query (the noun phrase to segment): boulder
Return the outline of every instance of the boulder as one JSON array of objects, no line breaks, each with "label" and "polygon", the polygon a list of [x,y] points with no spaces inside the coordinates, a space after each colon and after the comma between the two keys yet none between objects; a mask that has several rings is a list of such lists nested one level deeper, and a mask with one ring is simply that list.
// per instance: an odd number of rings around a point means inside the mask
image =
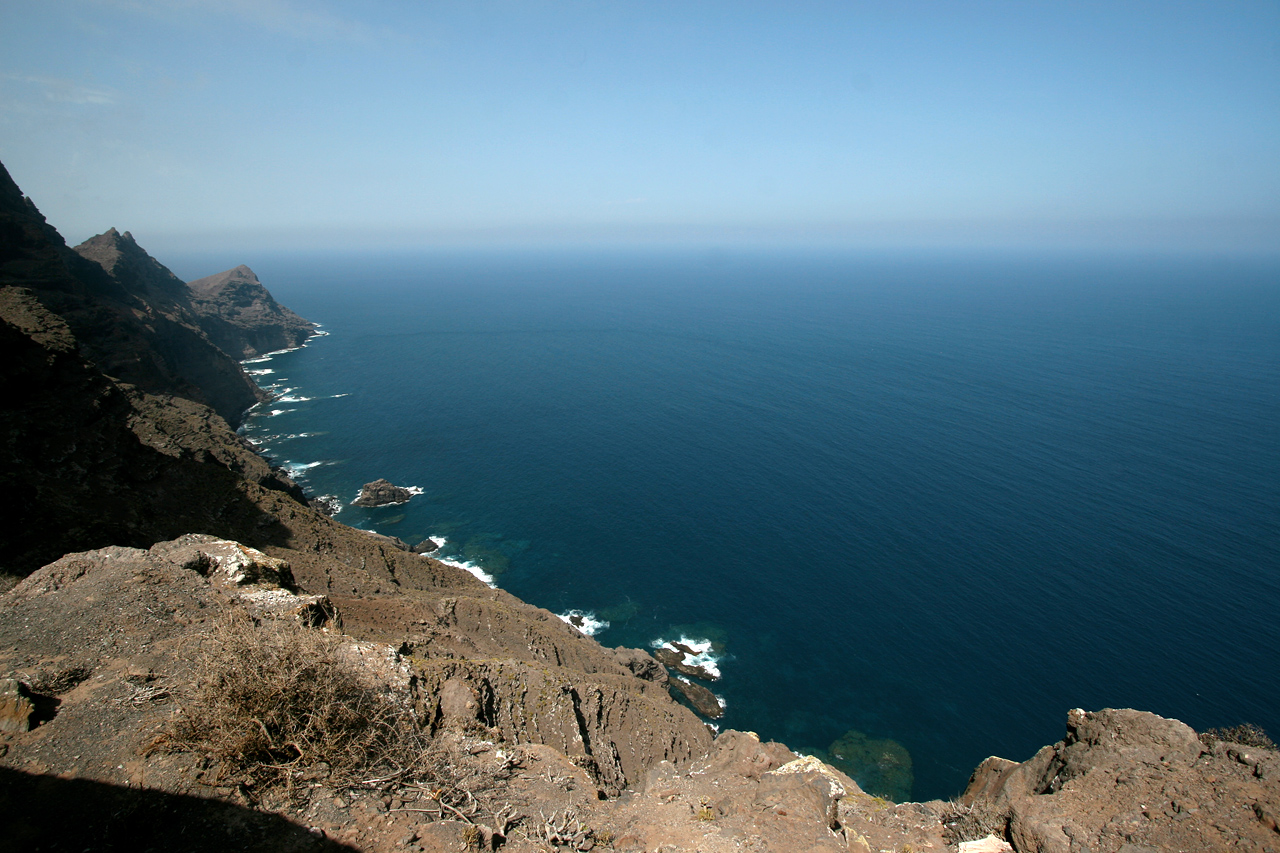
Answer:
[{"label": "boulder", "polygon": [[205,575],[220,585],[230,587],[257,585],[288,588],[294,586],[289,564],[282,559],[271,557],[260,551],[237,542],[203,534],[188,534],[177,539],[156,544],[149,550],[152,555]]},{"label": "boulder", "polygon": [[380,478],[363,486],[359,497],[353,502],[352,506],[371,507],[377,507],[407,502],[414,495],[409,489],[392,484],[384,478]]},{"label": "boulder", "polygon": [[13,678],[0,679],[0,732],[25,732],[31,728],[31,718],[35,710],[34,703],[24,684]]}]

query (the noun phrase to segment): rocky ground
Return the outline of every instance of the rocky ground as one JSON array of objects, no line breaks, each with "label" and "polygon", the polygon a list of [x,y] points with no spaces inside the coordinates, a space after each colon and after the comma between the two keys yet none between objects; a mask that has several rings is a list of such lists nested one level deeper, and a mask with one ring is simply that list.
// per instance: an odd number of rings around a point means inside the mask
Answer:
[{"label": "rocky ground", "polygon": [[[186,536],[145,550],[115,547],[68,556],[33,574],[0,598],[0,669],[20,682],[29,705],[0,704],[32,726],[0,726],[0,809],[5,827],[0,849],[342,849],[372,851],[548,850],[709,851],[836,851],[1010,850],[1049,853],[1145,853],[1149,851],[1280,850],[1280,753],[1224,742],[1207,743],[1178,721],[1130,710],[1071,711],[1065,738],[1022,764],[991,757],[976,770],[965,794],[955,802],[893,804],[868,795],[838,770],[747,733],[728,731],[716,737],[663,692],[657,662],[638,649],[607,652],[554,617],[486,589],[442,590],[429,608],[427,596],[325,595],[298,592],[288,561],[212,536]],[[236,619],[245,626],[283,621],[333,638],[360,677],[394,702],[424,735],[431,759],[416,771],[376,761],[355,777],[340,777],[322,761],[301,758],[285,784],[267,783],[195,749],[166,747],[166,734],[194,700],[201,656]],[[70,796],[80,805],[76,822],[59,819]]]}]

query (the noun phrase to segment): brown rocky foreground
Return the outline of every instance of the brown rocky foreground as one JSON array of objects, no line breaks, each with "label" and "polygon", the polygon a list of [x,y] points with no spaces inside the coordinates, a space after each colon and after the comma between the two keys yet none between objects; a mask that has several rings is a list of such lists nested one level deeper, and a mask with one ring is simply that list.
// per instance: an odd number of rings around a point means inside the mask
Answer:
[{"label": "brown rocky foreground", "polygon": [[[0,727],[0,813],[9,849],[145,849],[205,849],[509,850],[802,851],[1016,850],[1049,853],[1145,853],[1149,851],[1280,850],[1280,753],[1222,742],[1207,745],[1182,723],[1133,710],[1070,711],[1064,739],[1021,763],[991,757],[980,766],[958,801],[894,804],[868,795],[837,769],[746,733],[729,730],[715,737],[656,683],[631,673],[640,650],[606,651],[550,614],[458,577],[458,586],[386,596],[299,593],[288,561],[212,536],[189,536],[143,549],[114,547],[70,555],[36,572],[0,598],[0,671],[12,673],[32,702],[3,704],[9,725]],[[393,766],[369,766],[365,778],[342,778],[302,755],[287,785],[265,785],[193,748],[155,749],[196,694],[199,656],[232,624],[251,627],[281,621],[333,638],[355,672],[424,732],[439,765],[451,767],[452,798]],[[80,803],[86,820],[61,820],[70,795]]]}]

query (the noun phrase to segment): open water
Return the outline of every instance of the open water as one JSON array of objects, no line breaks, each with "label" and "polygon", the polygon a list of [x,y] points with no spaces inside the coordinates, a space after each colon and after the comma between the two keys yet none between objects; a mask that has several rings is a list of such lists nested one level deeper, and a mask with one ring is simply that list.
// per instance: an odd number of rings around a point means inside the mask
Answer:
[{"label": "open water", "polygon": [[[251,416],[245,433],[313,492],[352,501],[362,483],[380,477],[423,490],[405,506],[342,509],[338,519],[410,541],[443,536],[446,552],[525,600],[560,613],[583,611],[605,645],[647,646],[665,639],[709,640],[727,710],[723,723],[838,760],[869,787],[894,798],[953,796],[988,753],[1021,760],[1062,736],[1068,708],[1134,707],[1181,719],[1198,728],[1251,721],[1280,735],[1280,263],[1275,258],[686,251],[444,252],[392,255],[267,255],[246,259],[277,298],[328,332],[302,349],[247,365],[280,397]],[[191,260],[176,267],[188,279],[218,271]]]}]

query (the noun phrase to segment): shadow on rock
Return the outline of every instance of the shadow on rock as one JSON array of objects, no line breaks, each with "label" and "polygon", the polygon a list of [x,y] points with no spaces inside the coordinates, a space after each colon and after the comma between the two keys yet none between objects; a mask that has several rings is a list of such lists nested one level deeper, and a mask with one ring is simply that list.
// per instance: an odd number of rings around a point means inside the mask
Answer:
[{"label": "shadow on rock", "polygon": [[50,851],[175,851],[195,853],[235,850],[281,853],[341,853],[355,849],[316,835],[286,818],[219,801],[144,789],[129,788],[91,781],[29,774],[0,767],[0,853]]}]

